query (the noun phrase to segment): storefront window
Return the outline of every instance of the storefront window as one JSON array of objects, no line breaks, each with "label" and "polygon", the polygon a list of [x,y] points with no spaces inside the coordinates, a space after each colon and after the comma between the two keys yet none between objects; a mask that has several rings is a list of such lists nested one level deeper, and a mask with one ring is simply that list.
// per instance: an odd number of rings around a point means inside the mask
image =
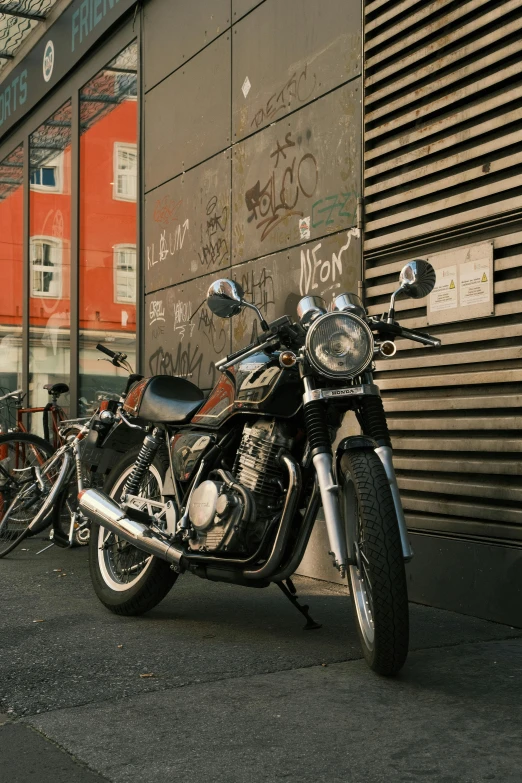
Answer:
[{"label": "storefront window", "polygon": [[0,364],[0,395],[22,387],[22,329],[23,225],[23,148],[21,144],[10,155],[0,162],[0,344],[1,359]]},{"label": "storefront window", "polygon": [[100,397],[119,396],[126,378],[96,351],[96,344],[102,342],[113,350],[125,352],[135,367],[137,246],[137,183],[138,161],[137,136],[137,46],[135,41],[84,86],[80,95],[80,267],[79,271],[80,365],[80,409],[87,412]]},{"label": "storefront window", "polygon": [[[49,398],[45,385],[60,382],[70,383],[70,273],[71,251],[71,104],[70,100],[37,129],[30,137],[30,232],[29,255],[29,312],[30,322],[29,345],[29,397],[31,405],[44,406]],[[69,399],[64,394],[59,402],[67,409]]]}]

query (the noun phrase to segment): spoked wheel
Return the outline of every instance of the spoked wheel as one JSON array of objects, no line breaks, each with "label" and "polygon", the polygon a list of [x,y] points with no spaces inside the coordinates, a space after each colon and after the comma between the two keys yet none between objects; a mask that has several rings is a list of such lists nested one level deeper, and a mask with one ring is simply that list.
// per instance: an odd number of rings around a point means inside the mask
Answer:
[{"label": "spoked wheel", "polygon": [[[152,556],[138,549],[123,539],[96,524],[92,524],[91,531],[89,556],[91,576],[95,591],[102,603],[114,613],[126,615],[138,615],[150,610],[163,599],[176,580],[177,574],[172,571],[167,563]],[[136,448],[126,454],[112,470],[104,487],[104,491],[118,502],[133,467],[140,448]],[[153,500],[162,501],[163,482],[167,465],[158,454],[149,468],[140,487],[139,496]]]},{"label": "spoked wheel", "polygon": [[348,568],[349,586],[359,638],[367,664],[380,675],[395,675],[402,667],[408,654],[409,624],[407,585],[399,529],[393,500],[387,477],[378,455],[371,449],[359,449],[346,452],[341,459],[341,503],[348,541],[353,541],[355,565]]},{"label": "spoked wheel", "polygon": [[29,534],[28,526],[42,507],[48,496],[56,470],[46,471],[44,465],[53,453],[53,449],[48,442],[34,435],[23,433],[11,433],[0,436],[0,557],[6,556]]}]

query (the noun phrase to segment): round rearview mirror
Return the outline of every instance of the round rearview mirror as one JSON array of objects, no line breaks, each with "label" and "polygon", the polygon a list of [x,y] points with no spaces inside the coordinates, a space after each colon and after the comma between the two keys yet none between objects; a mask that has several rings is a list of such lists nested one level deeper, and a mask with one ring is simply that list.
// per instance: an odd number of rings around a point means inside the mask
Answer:
[{"label": "round rearview mirror", "polygon": [[425,297],[433,290],[436,280],[436,274],[434,269],[430,263],[422,259],[416,259],[405,265],[401,271],[399,280],[401,288],[406,295],[412,298],[417,299]]},{"label": "round rearview mirror", "polygon": [[207,303],[210,310],[219,317],[228,318],[240,313],[242,307],[244,292],[241,286],[233,280],[225,279],[218,279],[211,284],[207,293]]}]

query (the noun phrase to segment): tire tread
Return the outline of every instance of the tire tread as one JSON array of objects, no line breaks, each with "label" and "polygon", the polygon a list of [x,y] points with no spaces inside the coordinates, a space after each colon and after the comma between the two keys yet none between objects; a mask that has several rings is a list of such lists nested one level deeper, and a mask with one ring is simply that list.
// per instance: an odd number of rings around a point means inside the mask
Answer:
[{"label": "tire tread", "polygon": [[409,616],[407,586],[401,542],[394,502],[384,468],[378,455],[370,448],[345,452],[341,460],[341,469],[344,477],[352,477],[359,504],[366,545],[365,551],[370,564],[375,631],[375,642],[373,651],[368,648],[364,642],[357,622],[358,631],[366,660],[374,671],[387,676],[396,674],[404,664],[408,653],[409,635]]}]

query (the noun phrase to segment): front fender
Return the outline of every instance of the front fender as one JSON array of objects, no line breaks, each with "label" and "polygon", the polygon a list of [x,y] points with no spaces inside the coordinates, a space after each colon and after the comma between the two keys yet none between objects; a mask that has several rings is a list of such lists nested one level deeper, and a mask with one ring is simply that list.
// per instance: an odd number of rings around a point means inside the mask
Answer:
[{"label": "front fender", "polygon": [[358,450],[374,450],[377,445],[374,440],[364,435],[352,436],[345,438],[339,443],[337,447],[334,461],[336,482],[338,487],[340,506],[345,528],[347,550],[349,559],[347,564],[352,565],[356,565],[355,552],[355,546],[357,539],[358,518],[356,512],[356,506],[349,503],[343,495],[342,484],[342,475],[340,467],[340,463],[343,455],[349,451]]},{"label": "front fender", "polygon": [[350,450],[365,449],[375,450],[377,448],[377,444],[373,439],[363,435],[351,436],[340,441],[337,447],[335,457],[335,476],[338,483],[341,475],[340,470],[340,462],[344,453]]}]

